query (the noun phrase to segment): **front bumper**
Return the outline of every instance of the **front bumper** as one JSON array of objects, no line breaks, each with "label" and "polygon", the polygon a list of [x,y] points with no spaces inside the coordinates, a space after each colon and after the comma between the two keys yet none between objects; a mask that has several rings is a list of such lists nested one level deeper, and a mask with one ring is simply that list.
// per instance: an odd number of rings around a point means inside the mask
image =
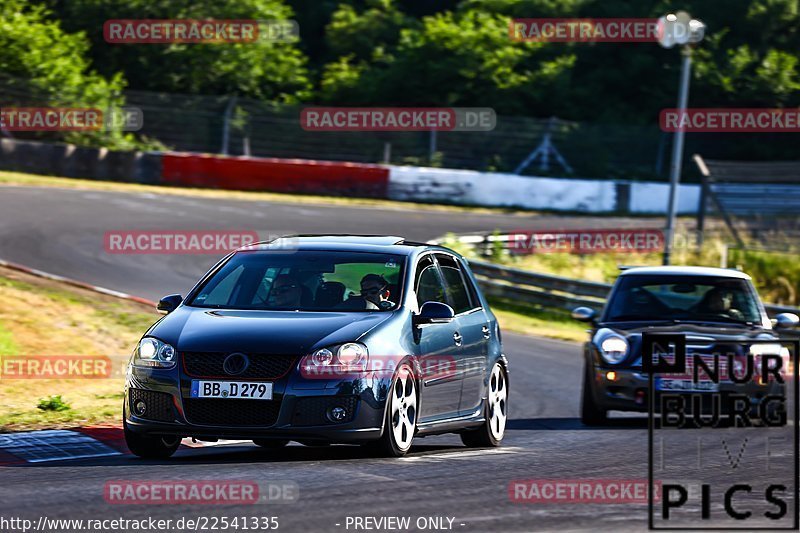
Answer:
[{"label": "front bumper", "polygon": [[[602,368],[594,367],[592,371],[594,396],[595,404],[603,410],[612,410],[642,412],[648,412],[650,400],[650,391],[649,375],[639,369],[621,368]],[[785,385],[772,381],[765,385],[752,382],[745,384],[736,384],[728,382],[723,382],[719,384],[717,392],[724,394],[746,394],[750,400],[751,406],[755,407],[765,397],[771,395],[785,395]],[[659,409],[661,391],[657,391],[654,404],[657,412]],[[607,375],[610,370],[615,373],[615,380],[608,379]],[[680,391],[668,391],[679,395]]]},{"label": "front bumper", "polygon": [[[304,379],[294,372],[273,382],[273,400],[215,399],[190,398],[191,378],[181,374],[177,369],[155,369],[130,367],[126,381],[124,411],[126,425],[130,431],[148,435],[176,435],[204,440],[225,439],[263,439],[316,440],[328,442],[358,443],[378,439],[382,434],[387,392],[391,386],[391,377],[365,373],[363,377],[344,379]],[[327,414],[332,407],[344,407],[349,415],[342,421],[334,421]],[[134,414],[133,402],[143,399],[149,407],[141,417]]]}]

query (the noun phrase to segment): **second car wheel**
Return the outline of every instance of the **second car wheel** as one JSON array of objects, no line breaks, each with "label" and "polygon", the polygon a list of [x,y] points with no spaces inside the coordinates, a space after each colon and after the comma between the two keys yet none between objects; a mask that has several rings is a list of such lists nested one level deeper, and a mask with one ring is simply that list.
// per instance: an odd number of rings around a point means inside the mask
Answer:
[{"label": "second car wheel", "polygon": [[585,425],[601,425],[607,422],[607,411],[597,406],[594,400],[592,392],[591,365],[587,364],[582,390],[581,417],[581,422]]},{"label": "second car wheel", "polygon": [[500,363],[496,363],[492,369],[484,407],[485,413],[485,420],[479,429],[461,432],[461,440],[467,447],[498,447],[503,438],[508,414],[508,382],[505,370]]}]

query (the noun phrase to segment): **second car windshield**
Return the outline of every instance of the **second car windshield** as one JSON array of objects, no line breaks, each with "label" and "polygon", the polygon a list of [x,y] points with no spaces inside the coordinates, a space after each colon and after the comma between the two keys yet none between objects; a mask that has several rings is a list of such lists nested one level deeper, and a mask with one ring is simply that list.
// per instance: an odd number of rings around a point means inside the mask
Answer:
[{"label": "second car windshield", "polygon": [[200,288],[188,305],[221,309],[292,310],[309,311],[354,311],[391,310],[397,307],[401,289],[404,257],[390,254],[328,251],[312,251],[282,252],[255,251],[237,253]]},{"label": "second car windshield", "polygon": [[761,319],[759,307],[750,286],[745,280],[704,276],[637,276],[629,275],[621,278],[605,313],[603,321],[647,321],[670,320],[712,322],[760,323]]}]

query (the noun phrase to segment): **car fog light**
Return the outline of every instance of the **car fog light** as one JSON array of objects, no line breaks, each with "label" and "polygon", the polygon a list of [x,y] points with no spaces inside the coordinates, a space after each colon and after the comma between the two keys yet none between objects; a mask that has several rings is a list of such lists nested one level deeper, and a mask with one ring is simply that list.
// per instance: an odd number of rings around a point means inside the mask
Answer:
[{"label": "car fog light", "polygon": [[346,419],[348,415],[348,410],[340,406],[336,406],[329,409],[328,414],[328,418],[333,422],[340,422]]},{"label": "car fog light", "polygon": [[608,371],[606,375],[607,380],[612,381],[616,381],[617,377],[616,372],[614,371]]},{"label": "car fog light", "polygon": [[146,403],[142,400],[140,399],[135,402],[133,406],[134,413],[138,416],[142,416],[145,414],[146,410]]}]

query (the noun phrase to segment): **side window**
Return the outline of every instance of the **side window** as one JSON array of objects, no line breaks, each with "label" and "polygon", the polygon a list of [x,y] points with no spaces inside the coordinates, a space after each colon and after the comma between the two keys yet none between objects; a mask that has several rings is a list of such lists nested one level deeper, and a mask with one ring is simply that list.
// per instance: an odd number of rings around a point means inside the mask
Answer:
[{"label": "side window", "polygon": [[425,302],[432,301],[443,303],[447,303],[442,283],[435,265],[430,255],[424,257],[419,261],[415,275],[415,289],[417,296],[418,307],[421,307]]},{"label": "side window", "polygon": [[442,274],[446,285],[446,292],[448,299],[456,314],[462,313],[470,310],[474,307],[471,302],[469,293],[461,273],[458,262],[452,256],[436,254],[437,259],[440,265]]}]

